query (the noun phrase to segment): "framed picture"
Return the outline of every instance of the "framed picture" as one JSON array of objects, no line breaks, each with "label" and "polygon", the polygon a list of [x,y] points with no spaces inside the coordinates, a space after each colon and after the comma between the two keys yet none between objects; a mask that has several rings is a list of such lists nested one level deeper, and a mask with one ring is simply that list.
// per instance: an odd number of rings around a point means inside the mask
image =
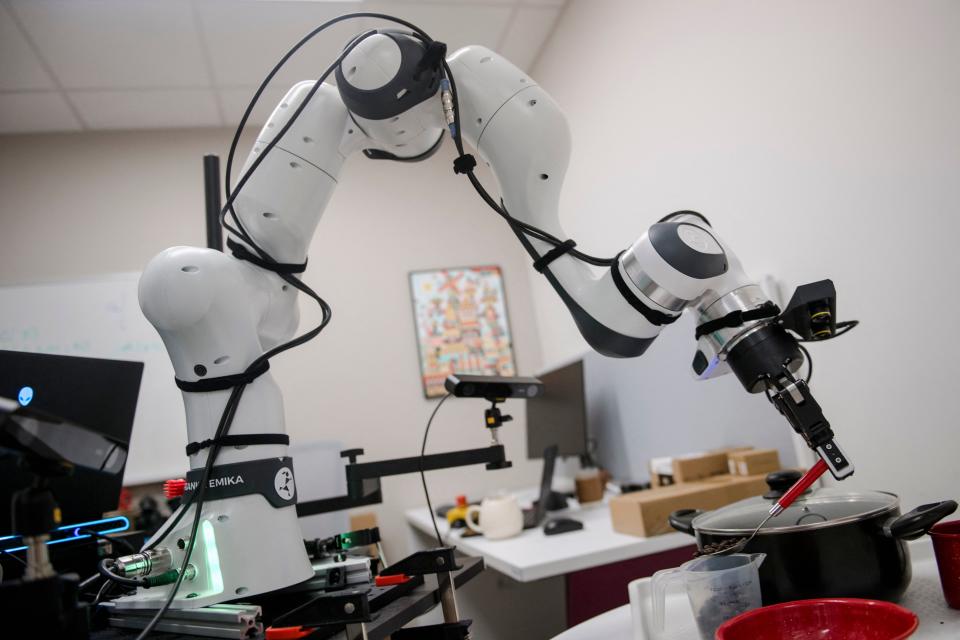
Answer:
[{"label": "framed picture", "polygon": [[507,312],[505,293],[500,267],[495,266],[476,266],[419,271],[409,274],[418,345],[421,379],[425,396],[431,398],[445,395],[444,381],[450,373],[512,376],[516,374],[511,332]]}]

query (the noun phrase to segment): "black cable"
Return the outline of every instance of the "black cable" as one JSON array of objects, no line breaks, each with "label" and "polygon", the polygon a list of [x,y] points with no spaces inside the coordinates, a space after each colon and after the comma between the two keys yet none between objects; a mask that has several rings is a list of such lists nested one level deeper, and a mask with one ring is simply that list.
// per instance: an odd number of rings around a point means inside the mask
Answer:
[{"label": "black cable", "polygon": [[802,352],[807,360],[808,366],[808,370],[807,375],[805,381],[808,387],[812,379],[813,367],[813,361],[812,357],[806,347],[798,343],[798,347]]},{"label": "black cable", "polygon": [[[251,165],[233,190],[228,187],[228,199],[221,212],[221,221],[226,229],[243,240],[267,262],[277,262],[253,241],[243,226],[233,207],[233,203],[240,191],[263,160],[297,119],[325,80],[347,54],[362,41],[377,31],[368,31],[352,41],[319,79],[286,124],[277,134]],[[195,499],[195,513],[188,544],[177,578],[165,602],[138,636],[137,640],[145,639],[170,607],[182,583],[194,546],[203,506],[203,500],[214,461],[220,449],[219,443],[215,442],[210,449],[202,477],[199,484],[163,536],[157,536],[154,543],[144,548],[152,548],[168,535]],[[244,371],[248,373],[273,356],[311,340],[325,328],[332,316],[332,311],[327,303],[306,284],[289,274],[277,274],[284,280],[316,301],[321,308],[323,316],[320,323],[313,329],[260,355]],[[246,384],[234,387],[224,409],[215,437],[217,441],[228,432]],[[234,139],[238,139],[247,118],[269,79],[279,70],[282,63],[277,65],[262,85],[249,105],[239,126]],[[303,40],[283,58],[284,63],[308,38]],[[225,219],[228,210],[238,228],[231,227]],[[355,14],[365,17],[376,17],[382,14]],[[333,24],[348,16],[328,22],[326,26]],[[397,19],[399,23],[410,24]]]},{"label": "black cable", "polygon": [[[362,41],[377,32],[368,31],[351,42],[318,80],[285,125],[258,156],[241,178],[234,190],[228,189],[227,201],[221,212],[221,220],[225,228],[244,241],[267,262],[278,262],[252,240],[244,228],[233,207],[233,203],[243,187],[268,154],[297,119],[325,80],[347,54]],[[188,544],[178,576],[164,604],[138,636],[137,640],[144,640],[170,607],[180,587],[193,550],[203,505],[203,499],[214,461],[221,447],[215,442],[208,453],[206,466],[198,487],[183,506],[175,521],[183,517],[191,502],[196,501],[194,519]],[[249,365],[244,372],[250,372],[262,363],[278,354],[311,340],[325,328],[332,316],[332,311],[327,303],[306,284],[289,274],[278,274],[283,280],[309,296],[320,305],[323,316],[320,323],[311,330],[262,354]],[[234,388],[225,406],[215,437],[217,441],[228,432],[246,384]],[[238,128],[239,133],[257,100],[265,85],[260,88],[248,107]],[[233,228],[224,218],[228,210],[237,226]],[[158,536],[151,548],[172,531],[172,525],[163,536]],[[283,62],[305,42],[304,39],[284,58]],[[279,69],[279,64],[268,77],[267,82]]]},{"label": "black cable", "polygon": [[27,562],[23,559],[8,550],[5,549],[1,552],[14,559],[22,565],[27,566]]},{"label": "black cable", "polygon": [[152,543],[147,543],[141,548],[141,552],[155,548],[160,541],[166,538],[169,534],[177,525],[191,506],[195,493],[194,491],[187,499],[181,503],[179,512],[165,523],[166,529],[162,534],[158,533],[154,534]]},{"label": "black cable", "polygon": [[[227,202],[221,211],[221,221],[224,227],[243,240],[267,262],[277,262],[255,243],[246,231],[233,208],[233,203],[240,191],[263,160],[300,115],[325,79],[357,44],[376,32],[368,31],[349,45],[316,83],[287,123],[278,133],[243,175],[236,188],[232,190],[227,186],[228,193]],[[187,549],[176,581],[163,605],[139,635],[137,640],[141,640],[149,634],[170,607],[182,583],[194,546],[203,506],[203,500],[213,465],[221,446],[216,441],[208,453],[203,475],[197,488],[182,506],[180,511],[164,534],[156,537],[154,543],[147,545],[145,549],[153,548],[170,533],[195,500],[195,513]],[[332,316],[332,311],[327,303],[306,284],[289,274],[278,274],[283,280],[306,294],[317,302],[322,312],[321,322],[311,330],[262,354],[247,367],[245,373],[252,371],[263,362],[278,354],[311,340],[325,328]],[[224,409],[215,437],[217,441],[228,432],[246,384],[234,387]],[[282,65],[312,35],[299,42],[270,73],[249,104],[235,135],[235,141],[239,139],[243,127],[265,86]],[[225,220],[225,214],[229,210],[238,228],[231,227]],[[231,159],[236,147],[234,143],[231,147]],[[339,19],[327,22],[326,26],[336,23]]]},{"label": "black cable", "polygon": [[[234,189],[229,185],[232,164],[242,131],[254,107],[271,80],[293,54],[317,34],[340,21],[358,18],[378,18],[400,24],[412,30],[415,35],[426,42],[433,42],[426,33],[411,23],[389,15],[371,12],[358,12],[337,17],[312,30],[284,55],[264,79],[245,110],[232,141],[226,166],[225,183],[226,202],[221,210],[221,222],[225,229],[243,241],[266,262],[277,263],[246,231],[233,206],[237,196],[269,153],[297,120],[325,80],[358,44],[378,31],[372,30],[363,33],[348,44],[334,62],[316,82],[286,123],[251,164]],[[190,538],[177,579],[166,601],[136,639],[141,640],[147,636],[170,607],[183,580],[186,568],[193,550],[203,505],[203,500],[214,461],[221,447],[215,443],[209,451],[201,482],[163,535],[155,537],[155,542],[143,548],[151,549],[169,534],[184,515],[190,506],[194,506],[195,512]],[[323,330],[332,317],[332,311],[327,303],[306,284],[291,274],[278,274],[281,279],[310,297],[320,306],[323,316],[321,322],[313,329],[262,354],[251,363],[244,372],[248,373],[273,356],[311,340]],[[238,385],[233,390],[224,408],[215,438],[219,439],[228,432],[246,385]],[[519,229],[550,244],[562,244],[558,239],[526,223],[515,220],[503,208],[502,213],[515,231]],[[453,77],[448,65],[444,59],[443,64],[451,84],[456,122],[454,137],[459,153],[464,155],[459,124],[459,106],[457,102]],[[471,182],[488,203],[500,214],[501,210],[470,172]],[[595,264],[612,265],[615,261],[594,258],[573,249],[572,254]],[[226,218],[228,212],[236,226],[229,225]],[[434,527],[442,544],[434,518]],[[424,488],[426,493],[425,475],[423,476]]]},{"label": "black cable", "polygon": [[217,441],[212,445],[208,454],[202,479],[194,491],[196,498],[195,513],[187,546],[182,563],[179,569],[177,579],[171,589],[166,601],[137,637],[137,640],[143,640],[151,632],[162,617],[169,609],[182,583],[194,548],[201,517],[203,502],[214,460],[220,449],[219,438],[228,432],[246,385],[242,384],[233,388],[225,406],[216,434]]},{"label": "black cable", "polygon": [[666,215],[659,220],[658,223],[663,223],[682,215],[691,215],[696,217],[703,221],[707,226],[712,227],[710,221],[703,215],[697,211],[689,210],[680,210]]},{"label": "black cable", "polygon": [[[551,234],[525,222],[512,217],[502,202],[498,203],[485,189],[472,168],[464,172],[471,184],[486,204],[505,220],[517,236],[523,234],[555,246],[560,246],[564,242]],[[455,78],[448,63],[444,59],[443,66],[450,87],[454,118],[452,137],[459,156],[465,156],[465,151],[462,140],[459,100]],[[567,253],[585,262],[598,266],[611,266],[616,264],[616,258],[598,258],[582,252],[576,249],[572,249]],[[525,243],[528,251],[535,260],[541,257],[539,253]]]},{"label": "black cable", "polygon": [[373,18],[386,20],[406,27],[428,42],[433,41],[423,30],[406,20],[385,14],[373,12],[355,12],[336,17],[315,28],[306,35],[286,53],[264,78],[244,112],[236,131],[229,150],[225,167],[225,195],[229,197],[232,189],[230,185],[232,165],[242,132],[256,104],[272,79],[298,50],[318,34],[337,23],[351,19],[362,18]]},{"label": "black cable", "polygon": [[[329,21],[311,31],[287,52],[268,74],[256,91],[243,116],[232,141],[225,169],[225,190],[227,200],[221,213],[221,220],[224,227],[245,242],[266,261],[277,262],[255,243],[243,227],[233,205],[236,195],[265,157],[275,146],[296,120],[326,78],[352,49],[364,39],[378,32],[369,31],[351,41],[328,71],[315,84],[286,124],[253,162],[238,184],[236,189],[231,189],[230,183],[233,161],[241,133],[256,103],[271,80],[292,55],[311,39],[328,27],[345,20],[364,17],[378,18],[398,23],[412,30],[414,36],[427,43],[434,42],[425,32],[407,21],[385,14],[369,12],[359,12],[340,16]],[[522,230],[526,234],[556,247],[564,243],[554,236],[527,223],[515,219],[501,206],[496,203],[470,169],[467,173],[471,183],[487,204],[510,224],[514,231]],[[445,59],[443,65],[447,78],[450,83],[455,116],[454,139],[459,155],[464,155],[459,114],[459,104],[454,77]],[[617,258],[603,259],[572,249],[568,253],[586,262],[598,266],[613,266]],[[293,278],[284,275],[284,279],[299,289],[304,290]],[[228,212],[235,223],[236,228],[225,221]]]},{"label": "black cable", "polygon": [[[227,198],[221,211],[221,221],[224,227],[247,244],[265,261],[271,263],[278,262],[256,243],[245,230],[234,207],[234,201],[251,176],[297,120],[328,77],[342,61],[359,43],[378,32],[375,30],[369,30],[352,41],[314,84],[286,123],[257,156],[238,182],[236,188],[231,190],[229,186],[229,174],[232,158],[228,158],[225,179],[227,191]],[[228,212],[236,226],[234,227],[225,220]],[[287,274],[278,274],[285,279],[296,280]],[[240,127],[246,123],[242,119]],[[235,134],[235,139],[239,136]]]},{"label": "black cable", "polygon": [[438,403],[434,408],[427,422],[423,438],[420,456],[420,474],[424,492],[428,508],[430,514],[438,545],[440,547],[444,546],[443,541],[437,523],[425,477],[423,465],[428,435],[432,422],[438,411],[445,401],[453,395],[448,392]]},{"label": "black cable", "polygon": [[[337,17],[311,31],[287,52],[267,75],[258,88],[244,113],[230,146],[225,169],[225,190],[227,201],[221,214],[221,221],[226,228],[250,245],[263,259],[275,262],[261,248],[257,246],[243,228],[233,205],[234,196],[240,189],[249,175],[292,125],[319,88],[322,80],[318,81],[286,124],[270,142],[238,184],[237,189],[231,189],[230,184],[233,161],[242,131],[254,107],[271,80],[287,61],[307,42],[328,27],[345,20],[364,17],[378,18],[398,23],[412,30],[414,35],[426,43],[434,42],[425,32],[407,21],[385,14],[369,12],[358,12]],[[484,200],[516,230],[521,229],[528,235],[554,246],[560,246],[563,242],[554,236],[527,223],[513,218],[502,206],[497,204],[470,170],[466,173],[470,177],[471,183]],[[451,88],[455,116],[454,139],[459,155],[464,155],[459,123],[459,105],[452,71],[444,59],[443,66]],[[568,253],[584,261],[597,266],[610,266],[616,263],[616,258],[605,259],[594,257],[572,248]],[[372,31],[363,34],[349,43],[331,69],[323,76],[324,80],[359,42],[377,32]],[[239,228],[233,228],[224,220],[227,211]]]},{"label": "black cable", "polygon": [[104,540],[122,547],[130,553],[137,553],[137,550],[126,540],[111,537],[91,529],[82,528],[75,530],[78,532],[100,540]]},{"label": "black cable", "polygon": [[841,336],[855,328],[859,325],[859,320],[850,320],[848,321],[837,322],[836,325],[837,330],[832,338],[835,338]]},{"label": "black cable", "polygon": [[110,580],[105,580],[101,586],[92,602],[92,606],[95,607],[99,605],[104,597],[106,597],[108,591],[112,588],[115,583]]},{"label": "black cable", "polygon": [[80,582],[78,586],[78,591],[82,591],[102,577],[99,572],[97,572]]},{"label": "black cable", "polygon": [[797,338],[798,342],[809,343],[823,342],[837,338],[847,333],[855,328],[860,324],[860,320],[849,320],[847,321],[841,321],[836,323],[836,330],[832,336],[826,338],[814,339],[807,339]]},{"label": "black cable", "polygon": [[112,571],[112,567],[115,565],[115,560],[109,558],[100,561],[98,565],[98,572],[109,581],[133,588],[137,588],[144,585],[144,581],[139,578],[128,578],[117,574]]}]

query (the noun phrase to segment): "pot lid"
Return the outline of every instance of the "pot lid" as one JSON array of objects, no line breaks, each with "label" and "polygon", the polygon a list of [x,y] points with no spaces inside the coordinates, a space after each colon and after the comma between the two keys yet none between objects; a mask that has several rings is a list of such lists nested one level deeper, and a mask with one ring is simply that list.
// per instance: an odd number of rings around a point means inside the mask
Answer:
[{"label": "pot lid", "polygon": [[[834,488],[822,488],[802,496],[779,515],[770,519],[757,534],[817,528],[861,520],[896,509],[899,505],[899,499],[895,494],[874,491],[852,492]],[[757,496],[740,501],[713,511],[705,512],[692,520],[693,529],[703,533],[749,535],[767,516],[774,501]]]}]

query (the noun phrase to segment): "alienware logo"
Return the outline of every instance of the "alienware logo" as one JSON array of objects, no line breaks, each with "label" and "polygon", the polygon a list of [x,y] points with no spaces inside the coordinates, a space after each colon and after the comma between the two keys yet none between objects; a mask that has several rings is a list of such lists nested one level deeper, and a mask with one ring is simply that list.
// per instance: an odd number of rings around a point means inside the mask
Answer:
[{"label": "alienware logo", "polygon": [[28,386],[23,386],[20,390],[18,394],[18,401],[20,405],[25,407],[30,404],[34,396],[34,391],[32,387]]},{"label": "alienware logo", "polygon": [[295,487],[293,475],[291,469],[287,467],[282,467],[276,474],[274,484],[277,493],[283,500],[291,500],[294,495]]}]

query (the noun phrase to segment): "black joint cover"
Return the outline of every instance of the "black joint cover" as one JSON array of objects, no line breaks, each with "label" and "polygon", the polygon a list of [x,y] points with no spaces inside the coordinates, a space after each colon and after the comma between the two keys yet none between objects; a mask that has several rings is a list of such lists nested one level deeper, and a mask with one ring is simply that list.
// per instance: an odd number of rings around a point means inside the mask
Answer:
[{"label": "black joint cover", "polygon": [[430,63],[436,57],[438,49],[432,50],[421,41],[409,35],[390,30],[381,30],[380,34],[393,39],[400,51],[401,59],[399,68],[393,78],[383,86],[367,90],[356,87],[350,84],[343,71],[343,63],[337,66],[335,72],[338,90],[343,101],[352,114],[370,120],[383,120],[399,115],[436,94],[439,89],[441,74],[439,64]]},{"label": "black joint cover", "polygon": [[[721,275],[727,271],[728,266],[726,256],[722,251],[722,246],[708,230],[687,222],[665,222],[655,224],[648,230],[648,237],[655,251],[673,268],[690,277],[698,279],[707,279]],[[681,228],[686,226],[697,229],[710,236],[721,248],[721,253],[706,253],[696,250],[681,238]]]}]

